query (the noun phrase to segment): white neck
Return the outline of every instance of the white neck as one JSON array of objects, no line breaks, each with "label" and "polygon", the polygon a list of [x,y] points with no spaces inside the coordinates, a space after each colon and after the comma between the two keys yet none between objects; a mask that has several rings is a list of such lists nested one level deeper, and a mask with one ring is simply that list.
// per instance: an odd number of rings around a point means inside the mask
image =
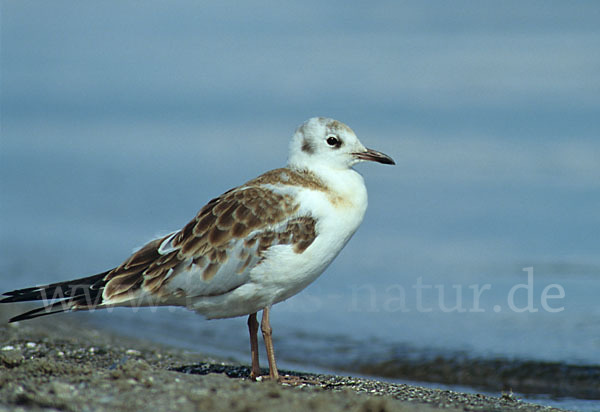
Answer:
[{"label": "white neck", "polygon": [[[356,171],[352,168],[345,168],[343,169],[330,167],[324,164],[314,164],[309,168],[305,168],[301,169],[312,173],[323,182],[335,197],[339,197],[352,204],[358,209],[359,213],[364,214],[368,203],[367,192],[363,177]],[[298,170],[290,165],[290,168]]]}]

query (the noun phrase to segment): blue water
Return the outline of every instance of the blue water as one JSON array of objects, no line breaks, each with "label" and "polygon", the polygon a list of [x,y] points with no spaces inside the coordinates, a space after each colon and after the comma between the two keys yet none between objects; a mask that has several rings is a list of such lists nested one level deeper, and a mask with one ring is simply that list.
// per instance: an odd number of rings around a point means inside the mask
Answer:
[{"label": "blue water", "polygon": [[[182,227],[208,199],[264,171],[285,164],[288,141],[296,126],[313,115],[331,116],[350,124],[365,144],[393,156],[398,166],[359,165],[369,188],[370,204],[363,226],[325,274],[304,292],[274,308],[272,318],[280,358],[310,363],[316,355],[344,358],[348,352],[384,353],[389,347],[407,347],[416,352],[461,351],[477,356],[564,361],[579,364],[600,364],[600,212],[600,4],[596,2],[389,2],[385,3],[255,2],[251,4],[180,2],[136,2],[14,1],[1,3],[0,270],[3,290],[96,273],[120,263],[137,246],[159,234]],[[138,311],[116,310],[110,319],[117,329],[190,348],[227,352],[248,360],[245,319],[206,322],[185,310]],[[528,285],[527,267],[534,275]],[[101,322],[106,315],[90,314]]]}]

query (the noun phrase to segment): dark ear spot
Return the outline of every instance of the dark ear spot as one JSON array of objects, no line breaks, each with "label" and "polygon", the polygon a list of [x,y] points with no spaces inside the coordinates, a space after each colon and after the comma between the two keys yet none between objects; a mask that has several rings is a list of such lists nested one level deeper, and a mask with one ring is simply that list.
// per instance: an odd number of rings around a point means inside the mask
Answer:
[{"label": "dark ear spot", "polygon": [[306,153],[309,154],[313,154],[314,152],[314,148],[312,144],[305,138],[302,143],[301,150]]}]

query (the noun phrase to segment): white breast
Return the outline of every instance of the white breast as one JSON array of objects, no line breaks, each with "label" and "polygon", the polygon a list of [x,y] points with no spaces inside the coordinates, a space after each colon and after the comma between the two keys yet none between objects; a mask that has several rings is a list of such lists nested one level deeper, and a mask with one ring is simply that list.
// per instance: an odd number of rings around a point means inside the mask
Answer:
[{"label": "white breast", "polygon": [[294,195],[300,205],[299,215],[309,215],[317,220],[316,230],[317,236],[311,245],[302,253],[296,253],[291,245],[276,245],[269,248],[266,252],[263,260],[250,271],[250,275],[246,283],[226,294],[210,297],[202,297],[188,306],[209,318],[216,318],[240,316],[255,312],[273,304],[280,302],[298,293],[315,280],[327,267],[339,253],[355,232],[362,221],[367,207],[367,192],[361,175],[351,169],[339,172],[338,181],[334,191],[327,193],[319,190],[300,188]]},{"label": "white breast", "polygon": [[319,191],[306,189],[300,190],[297,196],[301,206],[300,214],[307,213],[317,219],[317,239],[301,254],[295,253],[289,245],[278,245],[269,249],[264,262],[254,268],[251,273],[251,281],[262,287],[264,293],[272,299],[271,304],[279,302],[293,296],[314,281],[327,267],[339,253],[356,231],[363,219],[367,204],[367,193],[362,177],[352,169],[344,177],[344,191],[326,193]]}]

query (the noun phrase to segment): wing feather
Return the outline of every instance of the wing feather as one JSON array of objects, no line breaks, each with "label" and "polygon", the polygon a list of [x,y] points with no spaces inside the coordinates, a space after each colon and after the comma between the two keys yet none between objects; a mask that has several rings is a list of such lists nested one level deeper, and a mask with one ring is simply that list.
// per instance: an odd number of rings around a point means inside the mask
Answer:
[{"label": "wing feather", "polygon": [[[104,302],[112,304],[138,298],[145,294],[162,296],[167,300],[171,294],[180,298],[182,289],[188,297],[221,294],[236,288],[246,281],[250,270],[261,261],[263,255],[270,246],[281,244],[291,244],[295,253],[302,253],[312,242],[317,235],[315,220],[310,216],[298,216],[299,205],[290,194],[290,186],[302,185],[325,190],[324,186],[307,172],[298,172],[287,169],[277,169],[263,175],[208,202],[189,223],[179,231],[150,242],[135,253],[121,265],[108,273],[103,294]],[[287,190],[276,190],[285,186]]]}]

